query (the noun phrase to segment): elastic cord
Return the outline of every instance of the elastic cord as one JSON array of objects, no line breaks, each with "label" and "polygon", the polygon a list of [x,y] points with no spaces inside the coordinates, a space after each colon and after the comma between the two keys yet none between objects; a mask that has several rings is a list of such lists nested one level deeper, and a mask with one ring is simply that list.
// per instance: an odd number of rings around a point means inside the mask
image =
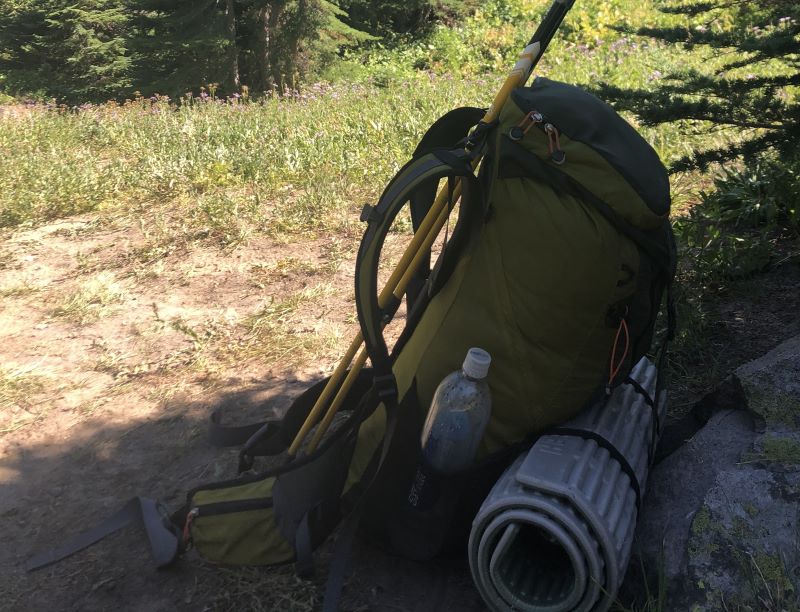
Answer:
[{"label": "elastic cord", "polygon": [[[623,317],[620,322],[613,344],[610,365],[608,386],[610,388],[620,371],[627,357],[629,349],[629,329],[626,321]],[[618,363],[615,364],[617,348],[619,342],[620,334],[624,331],[625,337],[625,346],[624,351]]]}]

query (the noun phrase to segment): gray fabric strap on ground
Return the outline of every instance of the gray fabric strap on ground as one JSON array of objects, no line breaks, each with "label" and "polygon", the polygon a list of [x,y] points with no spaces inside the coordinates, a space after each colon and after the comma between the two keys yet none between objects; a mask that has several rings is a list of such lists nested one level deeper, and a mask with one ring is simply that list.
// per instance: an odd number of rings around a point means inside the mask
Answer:
[{"label": "gray fabric strap on ground", "polygon": [[109,535],[135,522],[143,525],[147,534],[156,566],[160,568],[167,566],[175,560],[180,550],[180,542],[177,530],[170,522],[168,513],[158,501],[147,498],[135,497],[130,500],[116,513],[91,529],[79,535],[64,545],[38,554],[31,558],[26,565],[26,571],[32,571],[40,569],[62,560],[94,544]]}]

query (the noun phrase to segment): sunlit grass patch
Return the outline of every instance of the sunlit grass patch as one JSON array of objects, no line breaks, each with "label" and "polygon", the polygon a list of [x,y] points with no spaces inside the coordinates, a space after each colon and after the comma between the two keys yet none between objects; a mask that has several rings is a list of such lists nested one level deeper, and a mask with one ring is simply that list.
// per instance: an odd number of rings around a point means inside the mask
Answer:
[{"label": "sunlit grass patch", "polygon": [[261,289],[265,289],[270,283],[280,279],[286,279],[294,277],[311,277],[322,273],[329,272],[326,267],[310,260],[293,256],[288,256],[279,259],[273,263],[269,264],[256,264],[252,266],[249,271],[252,279],[251,283],[255,286]]},{"label": "sunlit grass patch", "polygon": [[[443,113],[459,105],[487,106],[528,32],[528,20],[508,21],[502,29],[495,27],[509,16],[483,14],[462,26],[463,41],[440,31],[426,47],[377,51],[355,60],[361,71],[358,82],[309,85],[294,96],[236,103],[216,99],[190,100],[179,107],[163,99],[134,101],[126,104],[86,105],[75,112],[35,106],[19,118],[0,121],[0,145],[9,171],[0,173],[0,227],[34,223],[89,211],[128,211],[136,218],[147,217],[152,211],[169,210],[163,217],[165,242],[171,237],[188,241],[207,239],[234,248],[255,233],[264,233],[281,242],[323,233],[350,233],[361,228],[357,216],[364,203],[375,203],[387,181],[405,163],[428,126]],[[607,27],[616,19],[650,18],[657,13],[650,6],[644,13],[625,0],[598,12],[577,10],[565,26],[566,39],[555,40],[538,73],[588,87],[603,81],[622,87],[651,87],[675,68],[707,64],[704,55],[620,35]],[[679,158],[698,146],[723,142],[731,136],[720,132],[686,135],[675,125],[641,130],[666,161]],[[387,66],[403,67],[394,77],[381,76]],[[416,69],[429,60],[437,64],[426,71]]]},{"label": "sunlit grass patch", "polygon": [[0,366],[0,409],[6,409],[12,406],[19,406],[27,403],[30,396],[43,390],[44,386],[43,377],[32,373],[29,369],[17,368],[5,368]]},{"label": "sunlit grass patch", "polygon": [[27,280],[22,280],[21,282],[0,286],[0,298],[22,297],[36,292],[41,288]]},{"label": "sunlit grass patch", "polygon": [[436,83],[424,76],[391,91],[367,85],[342,84],[313,88],[295,98],[233,104],[218,99],[177,106],[165,102],[137,101],[123,105],[88,105],[74,112],[35,106],[22,118],[0,122],[0,147],[5,153],[4,171],[0,176],[0,227],[58,218],[89,211],[136,210],[175,201],[186,214],[171,221],[188,225],[227,244],[241,242],[251,230],[280,234],[340,228],[347,215],[378,195],[385,181],[403,164],[427,126],[442,112],[475,96],[473,88],[462,82]]},{"label": "sunlit grass patch", "polygon": [[80,324],[85,324],[96,320],[109,313],[113,305],[121,303],[126,293],[111,272],[101,272],[84,281],[74,290],[70,292],[61,299],[59,304],[52,311],[52,315]]},{"label": "sunlit grass patch", "polygon": [[[317,325],[316,322],[321,322],[326,300],[335,295],[335,290],[329,284],[321,284],[301,290],[282,299],[270,301],[242,322],[244,337],[235,351],[235,355],[240,358],[257,358],[284,366],[295,366],[311,362],[316,358],[336,352],[343,340],[337,328],[323,324]],[[309,317],[309,311],[318,311],[319,317]]]},{"label": "sunlit grass patch", "polygon": [[0,436],[19,430],[35,422],[43,416],[36,406],[35,397],[47,388],[45,377],[35,373],[32,368],[8,368],[0,366]]}]

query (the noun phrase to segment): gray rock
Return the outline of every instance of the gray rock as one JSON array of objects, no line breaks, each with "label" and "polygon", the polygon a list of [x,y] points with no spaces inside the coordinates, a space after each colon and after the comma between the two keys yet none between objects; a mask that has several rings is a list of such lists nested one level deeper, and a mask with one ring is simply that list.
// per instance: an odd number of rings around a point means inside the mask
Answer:
[{"label": "gray rock", "polygon": [[757,394],[762,391],[768,394],[773,394],[791,397],[796,401],[800,400],[800,335],[786,341],[762,357],[738,368],[735,372],[735,376],[740,380],[746,391]]},{"label": "gray rock", "polygon": [[696,512],[702,505],[705,497],[720,472],[735,467],[740,458],[752,445],[756,435],[753,429],[753,419],[743,410],[724,410],[714,415],[706,426],[681,448],[657,466],[650,475],[637,536],[641,552],[647,560],[659,560],[668,579],[682,578],[686,571],[686,554],[692,521]]},{"label": "gray rock", "polygon": [[695,516],[688,546],[688,578],[699,592],[695,596],[695,603],[712,610],[720,609],[726,603],[734,609],[760,602],[767,609],[778,609],[792,599],[800,586],[798,579],[799,548],[797,539],[799,531],[798,502],[800,498],[800,473],[773,473],[770,469],[744,465],[739,469],[728,470],[719,474],[714,485],[707,493],[704,504]]},{"label": "gray rock", "polygon": [[[722,388],[704,400],[701,407],[713,413],[709,421],[693,438],[653,469],[637,534],[637,546],[645,572],[666,582],[667,597],[662,609],[710,610],[729,609],[797,610],[800,606],[800,410],[800,335],[787,341],[763,357],[737,369]],[[648,580],[637,574],[638,567],[629,572],[629,580]]]}]

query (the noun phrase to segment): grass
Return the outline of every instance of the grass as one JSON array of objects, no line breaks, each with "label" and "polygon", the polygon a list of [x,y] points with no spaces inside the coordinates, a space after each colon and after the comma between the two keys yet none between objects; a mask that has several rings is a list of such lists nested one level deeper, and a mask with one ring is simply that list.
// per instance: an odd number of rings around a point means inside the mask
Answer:
[{"label": "grass", "polygon": [[24,280],[18,283],[0,287],[0,298],[22,297],[36,292],[40,288],[33,284],[28,280]]},{"label": "grass", "polygon": [[222,610],[250,610],[254,612],[270,612],[277,610],[288,612],[311,612],[318,609],[321,602],[319,587],[314,583],[301,580],[296,576],[293,566],[277,568],[228,568],[217,566],[209,567],[203,566],[194,584],[187,588],[184,600],[188,605],[195,601],[205,609]]},{"label": "grass", "polygon": [[[375,202],[387,180],[407,159],[426,128],[440,115],[459,104],[487,105],[529,34],[544,2],[492,2],[459,28],[439,28],[427,42],[353,57],[336,65],[337,82],[310,84],[292,97],[254,101],[184,98],[179,106],[166,98],[140,99],[121,104],[86,105],[74,110],[41,105],[0,118],[0,144],[6,163],[0,177],[0,227],[36,223],[86,212],[105,214],[126,211],[145,220],[159,210],[167,230],[164,243],[172,238],[209,239],[235,247],[257,232],[288,240],[317,233],[356,231],[358,213],[365,202]],[[553,42],[538,73],[584,86],[606,81],[616,85],[647,88],[673,69],[714,63],[708,56],[617,34],[609,26],[620,21],[643,23],[677,19],[660,15],[651,4],[618,0],[578,4],[564,26],[563,37]],[[647,138],[667,161],[679,158],[698,146],[714,145],[733,136],[709,131],[686,137],[676,125],[643,130]],[[676,189],[694,181],[678,177]]]},{"label": "grass", "polygon": [[113,305],[123,302],[125,293],[111,272],[100,272],[82,282],[72,291],[66,294],[52,311],[53,316],[63,318],[81,325],[93,322],[109,313]]},{"label": "grass", "polygon": [[339,229],[355,223],[355,212],[366,201],[374,200],[391,174],[399,168],[426,127],[451,105],[468,102],[478,96],[471,84],[425,77],[391,90],[364,85],[311,86],[296,98],[232,104],[217,100],[188,103],[178,107],[163,99],[97,106],[74,112],[40,107],[20,118],[0,120],[0,146],[4,151],[8,169],[0,178],[0,227],[34,223],[88,211],[107,212],[128,209],[140,216],[168,201],[171,216],[165,220],[172,234],[187,233],[198,238],[211,237],[227,245],[243,241],[252,230],[283,236]]},{"label": "grass", "polygon": [[244,338],[233,354],[235,360],[254,357],[291,367],[295,367],[312,362],[316,359],[329,353],[340,344],[342,339],[336,327],[320,326],[314,320],[319,318],[308,314],[321,312],[324,301],[334,295],[334,289],[329,284],[319,284],[304,289],[279,300],[271,300],[242,323]]},{"label": "grass", "polygon": [[40,393],[47,388],[43,377],[32,373],[31,369],[0,367],[0,436],[22,429],[43,417],[40,412],[34,411],[32,397]]},{"label": "grass", "polygon": [[44,386],[43,380],[39,376],[32,374],[29,370],[17,368],[6,368],[0,367],[0,409],[5,410],[15,406],[27,405],[30,396],[43,390]]}]

